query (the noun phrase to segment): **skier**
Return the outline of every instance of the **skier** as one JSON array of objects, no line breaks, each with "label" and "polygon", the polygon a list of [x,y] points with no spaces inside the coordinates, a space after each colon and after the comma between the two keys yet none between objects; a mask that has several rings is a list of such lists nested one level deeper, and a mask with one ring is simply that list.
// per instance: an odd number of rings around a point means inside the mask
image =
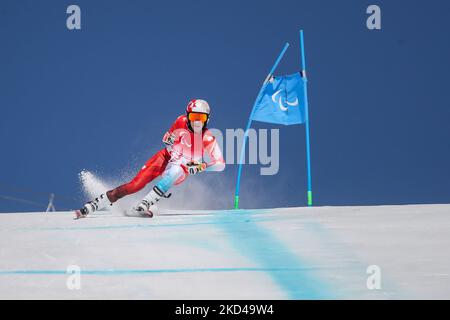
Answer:
[{"label": "skier", "polygon": [[161,176],[160,180],[136,207],[132,208],[132,212],[146,217],[152,217],[157,209],[157,202],[162,198],[168,198],[171,194],[166,193],[171,187],[184,181],[188,175],[193,175],[205,171],[222,171],[226,166],[220,149],[215,138],[206,126],[210,117],[210,108],[206,100],[194,99],[189,102],[186,108],[186,114],[178,117],[171,127],[164,135],[162,141],[166,146],[150,158],[131,181],[100,195],[93,200],[88,202],[80,209],[75,212],[77,219],[84,217],[98,210],[111,206],[118,200],[127,195],[136,193],[157,177]]}]

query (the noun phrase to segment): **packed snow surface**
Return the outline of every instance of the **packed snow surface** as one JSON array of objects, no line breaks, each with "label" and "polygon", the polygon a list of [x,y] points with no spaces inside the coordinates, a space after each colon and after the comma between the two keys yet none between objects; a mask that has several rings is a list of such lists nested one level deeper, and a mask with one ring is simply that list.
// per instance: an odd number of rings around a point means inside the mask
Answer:
[{"label": "packed snow surface", "polygon": [[[430,205],[289,208],[225,211],[162,211],[153,219],[124,216],[120,211],[104,211],[74,222],[72,212],[42,213],[20,213],[0,214],[0,298],[5,299],[268,299],[408,299],[427,298],[450,299],[450,205]],[[80,275],[67,272],[80,269]]]}]

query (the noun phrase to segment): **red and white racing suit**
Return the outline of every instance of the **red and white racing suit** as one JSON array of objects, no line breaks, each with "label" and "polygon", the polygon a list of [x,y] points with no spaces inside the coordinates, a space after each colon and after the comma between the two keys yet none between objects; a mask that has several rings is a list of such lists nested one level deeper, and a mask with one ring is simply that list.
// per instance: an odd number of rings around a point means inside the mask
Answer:
[{"label": "red and white racing suit", "polygon": [[129,182],[107,192],[108,198],[112,203],[127,195],[135,193],[144,188],[146,185],[159,176],[163,177],[157,184],[159,189],[165,193],[173,185],[177,185],[184,181],[189,174],[187,170],[186,165],[191,162],[200,163],[206,163],[206,167],[205,171],[222,171],[225,167],[225,162],[220,149],[215,138],[209,130],[205,127],[201,133],[194,133],[190,127],[186,115],[180,115],[165,135],[174,134],[174,143],[165,147],[149,159],[134,178]]}]

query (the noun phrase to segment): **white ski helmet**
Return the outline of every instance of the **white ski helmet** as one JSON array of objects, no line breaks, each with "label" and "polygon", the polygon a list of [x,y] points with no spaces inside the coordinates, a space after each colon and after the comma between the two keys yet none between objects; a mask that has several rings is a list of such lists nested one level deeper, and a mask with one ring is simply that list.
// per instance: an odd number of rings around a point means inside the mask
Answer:
[{"label": "white ski helmet", "polygon": [[211,112],[210,109],[209,105],[205,100],[199,99],[194,99],[190,101],[189,102],[186,108],[186,114],[189,120],[189,114],[192,113],[199,113],[206,114],[207,118],[205,122],[204,123],[204,127],[206,126],[209,121]]},{"label": "white ski helmet", "polygon": [[204,100],[198,99],[194,99],[190,101],[189,102],[187,106],[186,111],[187,114],[192,112],[199,113],[204,113],[208,115],[209,117],[210,113],[210,109],[209,104]]}]

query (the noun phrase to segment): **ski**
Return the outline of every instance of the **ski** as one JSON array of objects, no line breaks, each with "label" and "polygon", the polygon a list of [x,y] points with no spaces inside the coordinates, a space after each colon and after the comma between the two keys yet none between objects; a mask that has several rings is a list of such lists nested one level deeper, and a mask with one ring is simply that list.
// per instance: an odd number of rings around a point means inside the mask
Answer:
[{"label": "ski", "polygon": [[77,220],[83,218],[84,218],[88,215],[82,213],[81,210],[79,210],[79,209],[75,211],[75,217],[72,219]]}]

